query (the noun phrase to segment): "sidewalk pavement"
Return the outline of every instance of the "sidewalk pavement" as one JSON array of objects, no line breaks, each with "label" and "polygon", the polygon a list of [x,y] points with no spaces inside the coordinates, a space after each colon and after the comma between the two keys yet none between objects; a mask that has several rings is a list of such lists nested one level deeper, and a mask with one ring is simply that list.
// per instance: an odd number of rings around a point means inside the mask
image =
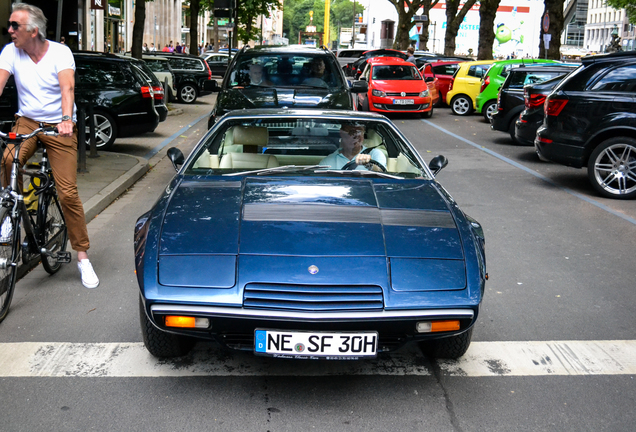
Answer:
[{"label": "sidewalk pavement", "polygon": [[77,179],[78,191],[83,204],[87,223],[101,212],[150,169],[149,161],[143,158],[119,153],[105,152],[99,152],[99,158],[86,158],[87,173],[77,173]]}]

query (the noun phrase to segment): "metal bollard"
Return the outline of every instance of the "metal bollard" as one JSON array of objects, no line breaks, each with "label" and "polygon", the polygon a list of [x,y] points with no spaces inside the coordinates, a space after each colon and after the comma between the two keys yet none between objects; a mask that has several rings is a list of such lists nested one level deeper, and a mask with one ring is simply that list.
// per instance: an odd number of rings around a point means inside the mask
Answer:
[{"label": "metal bollard", "polygon": [[77,118],[78,140],[78,158],[77,173],[86,173],[88,172],[86,164],[86,130],[85,126],[86,112],[86,104],[82,103],[77,103]]}]

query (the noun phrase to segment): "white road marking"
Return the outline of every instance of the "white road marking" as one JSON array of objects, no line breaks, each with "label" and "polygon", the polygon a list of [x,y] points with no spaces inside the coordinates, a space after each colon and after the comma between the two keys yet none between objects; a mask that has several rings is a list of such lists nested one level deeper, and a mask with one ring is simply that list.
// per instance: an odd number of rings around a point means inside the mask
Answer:
[{"label": "white road marking", "polygon": [[[212,344],[199,344],[190,355],[179,359],[159,360],[151,356],[141,343],[44,343],[22,342],[0,344],[0,377],[169,377],[192,376],[283,376],[376,375],[432,375],[431,371],[416,348],[406,349],[374,360],[356,361],[315,361],[285,360],[257,357],[251,353],[229,351]],[[447,376],[479,377],[568,375],[636,375],[636,340],[616,340],[612,341],[483,342],[473,342],[467,353],[458,361],[439,361],[440,372]]]}]

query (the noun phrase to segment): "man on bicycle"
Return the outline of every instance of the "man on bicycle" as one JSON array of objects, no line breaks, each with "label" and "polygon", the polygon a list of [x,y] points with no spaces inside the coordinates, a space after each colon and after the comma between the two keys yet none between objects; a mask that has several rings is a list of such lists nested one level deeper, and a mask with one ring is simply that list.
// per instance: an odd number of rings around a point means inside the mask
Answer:
[{"label": "man on bicycle", "polygon": [[[76,180],[77,162],[77,145],[76,110],[74,102],[74,57],[67,46],[46,39],[46,19],[41,9],[24,3],[15,3],[12,8],[9,24],[9,31],[12,43],[5,46],[0,56],[0,96],[10,76],[14,75],[19,98],[19,109],[13,131],[20,134],[27,134],[38,128],[40,123],[58,128],[59,136],[43,136],[39,138],[46,147],[67,227],[72,248],[77,251],[78,265],[83,285],[88,288],[96,288],[100,283],[88,258],[89,240],[83,206],[79,197]],[[10,144],[4,152],[2,163],[2,185],[9,185],[14,151]],[[19,157],[21,166],[36,152],[37,141],[35,137],[22,144]],[[5,237],[7,228],[0,227],[1,235]]]}]

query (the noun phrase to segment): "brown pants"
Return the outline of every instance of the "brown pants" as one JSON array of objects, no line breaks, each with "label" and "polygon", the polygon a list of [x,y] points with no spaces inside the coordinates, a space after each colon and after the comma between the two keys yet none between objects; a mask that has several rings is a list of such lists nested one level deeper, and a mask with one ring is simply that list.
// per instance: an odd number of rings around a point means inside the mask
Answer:
[{"label": "brown pants", "polygon": [[[77,132],[76,127],[72,137],[59,137],[39,135],[24,142],[20,148],[19,161],[22,167],[36,151],[38,138],[46,146],[48,158],[51,167],[72,247],[76,251],[85,253],[90,247],[83,206],[77,188]],[[4,153],[2,162],[2,185],[9,185],[14,152],[14,145],[8,145]],[[17,117],[13,131],[19,134],[28,134],[39,127],[39,123],[25,117]]]}]

